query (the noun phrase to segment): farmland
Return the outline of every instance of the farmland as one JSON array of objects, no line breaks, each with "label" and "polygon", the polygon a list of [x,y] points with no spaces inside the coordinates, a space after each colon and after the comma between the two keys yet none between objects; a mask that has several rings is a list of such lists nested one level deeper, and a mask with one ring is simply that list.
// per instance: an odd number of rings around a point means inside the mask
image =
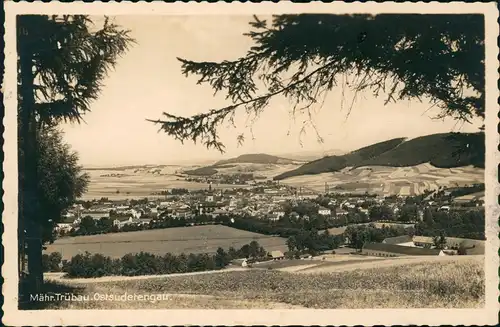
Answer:
[{"label": "farmland", "polygon": [[[104,197],[106,197],[112,200],[117,199],[129,199],[146,197],[153,198],[152,193],[161,191],[171,188],[185,188],[191,190],[202,189],[207,188],[207,184],[192,182],[187,182],[177,171],[183,168],[179,166],[169,166],[161,168],[137,169],[132,168],[108,170],[93,170],[95,169],[85,171],[90,177],[90,181],[88,190],[81,199],[88,200]],[[238,187],[234,185],[218,185],[218,188]]]},{"label": "farmland", "polygon": [[399,194],[403,196],[422,194],[425,190],[437,189],[440,187],[451,187],[469,185],[476,183],[484,183],[484,169],[469,166],[457,168],[437,168],[429,164],[421,164],[421,165],[409,167],[393,167],[371,166],[360,167],[352,169],[344,169],[337,172],[312,175],[294,176],[281,181],[282,185],[283,184],[307,188],[319,192],[324,191],[326,182],[328,184],[331,191],[338,192],[360,193],[369,192],[384,195]]},{"label": "farmland", "polygon": [[[165,309],[186,308],[226,309],[233,308],[422,308],[472,308],[484,306],[484,256],[479,256],[443,257],[365,260],[361,263],[357,260],[343,264],[331,265],[331,269],[314,271],[309,268],[297,272],[283,271],[272,269],[239,269],[223,272],[141,279],[124,278],[119,280],[97,283],[91,281],[76,284],[82,293],[111,293],[170,294],[169,300],[137,303],[137,308],[161,308]],[[68,302],[57,304],[57,309],[118,309],[124,305],[118,301],[88,301],[86,302]],[[302,276],[307,271],[308,277]]]},{"label": "farmland", "polygon": [[245,231],[219,225],[210,225],[206,226],[198,226],[151,230],[133,232],[115,233],[98,235],[70,237],[57,239],[54,243],[47,246],[46,253],[60,252],[65,260],[77,254],[87,251],[91,253],[100,253],[104,255],[117,258],[129,253],[137,253],[142,251],[160,255],[167,253],[177,254],[186,253],[214,253],[219,246],[227,250],[230,246],[238,248],[255,240],[268,251],[279,250],[286,251],[285,239],[278,237],[273,237]]},{"label": "farmland", "polygon": [[[461,186],[484,182],[484,169],[469,166],[457,168],[437,168],[429,164],[422,164],[417,166],[407,167],[394,167],[368,166],[342,170],[337,172],[312,175],[294,176],[281,181],[282,184],[309,189],[318,192],[324,191],[326,181],[331,191],[338,192],[364,193],[365,191],[386,195],[394,194],[409,195],[421,194],[425,189],[436,189],[442,186],[447,187]],[[156,198],[150,194],[172,188],[185,188],[190,190],[207,189],[207,184],[186,181],[181,172],[191,167],[171,166],[160,168],[139,169],[129,168],[109,170],[87,170],[91,180],[87,193],[82,198],[86,200],[104,197],[111,199],[127,199],[143,197]],[[291,169],[295,165],[281,164],[247,164],[243,163],[217,169],[220,173],[229,174],[248,172],[270,179],[279,174]],[[227,185],[219,184],[213,186],[218,189],[248,187],[244,185]]]},{"label": "farmland", "polygon": [[[90,181],[88,190],[81,199],[86,200],[98,199],[105,196],[111,200],[141,198],[145,197],[152,198],[158,198],[151,193],[162,191],[173,188],[184,188],[189,190],[206,189],[209,184],[189,181],[184,180],[188,176],[183,173],[192,169],[204,169],[193,166],[153,166],[140,168],[134,167],[92,169],[84,170],[90,176]],[[247,164],[244,163],[236,165],[227,165],[217,169],[222,173],[227,174],[246,172],[254,172],[261,177],[271,178],[276,175],[290,169],[296,166],[287,164],[283,165],[277,164]],[[220,189],[249,187],[244,185],[234,185],[218,184],[213,187]]]}]

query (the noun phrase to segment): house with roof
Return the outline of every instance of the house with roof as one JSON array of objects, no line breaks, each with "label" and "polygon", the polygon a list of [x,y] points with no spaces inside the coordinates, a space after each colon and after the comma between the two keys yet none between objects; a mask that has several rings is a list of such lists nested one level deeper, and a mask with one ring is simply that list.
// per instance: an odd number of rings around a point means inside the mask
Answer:
[{"label": "house with roof", "polygon": [[277,251],[271,251],[271,254],[270,252],[272,259],[273,260],[283,260],[285,257],[283,252],[279,251],[275,250]]},{"label": "house with roof", "polygon": [[277,219],[279,219],[285,216],[285,211],[284,211],[280,209],[276,209],[278,210],[273,210],[271,213],[277,217],[279,218]]},{"label": "house with roof", "polygon": [[446,205],[441,206],[438,210],[439,211],[444,211],[449,212],[450,210],[450,206]]},{"label": "house with roof", "polygon": [[81,217],[86,217],[88,216],[94,219],[94,220],[98,220],[102,218],[109,218],[110,216],[110,212],[108,211],[86,211],[81,213]]},{"label": "house with roof", "polygon": [[172,217],[176,219],[180,219],[183,218],[188,219],[193,217],[193,213],[191,209],[188,207],[178,207],[180,208],[176,208],[172,209],[171,214]]},{"label": "house with roof", "polygon": [[369,215],[369,210],[365,208],[360,208],[359,211],[361,213],[366,214],[364,215]]},{"label": "house with roof", "polygon": [[347,211],[343,209],[338,208],[335,212],[335,214],[338,218],[340,216],[344,216],[348,215],[348,211]]},{"label": "house with roof", "polygon": [[[485,251],[485,241],[481,240],[469,239],[463,238],[445,237],[447,249],[458,249],[462,245],[467,250],[467,254],[474,255],[484,255]],[[434,247],[434,241],[432,237],[424,236],[414,236],[412,240],[415,246],[420,247]]]},{"label": "house with roof", "polygon": [[73,223],[71,222],[72,223],[65,222],[61,222],[56,225],[55,230],[56,232],[60,232],[64,231],[65,232],[69,232],[73,227]]},{"label": "house with roof", "polygon": [[394,244],[378,243],[368,243],[363,246],[362,252],[364,255],[373,256],[389,257],[410,256],[442,256],[446,255],[444,251],[440,249],[421,248],[417,247],[411,247]]},{"label": "house with roof", "polygon": [[202,202],[197,205],[197,210],[196,210],[199,215],[207,214],[211,214],[213,212],[217,209],[220,209],[224,207],[224,204],[216,202]]},{"label": "house with roof", "polygon": [[319,215],[326,216],[330,216],[331,214],[331,209],[323,207],[319,207],[318,212]]},{"label": "house with roof", "polygon": [[268,220],[274,222],[275,222],[280,220],[282,216],[281,216],[274,212],[270,212],[267,216]]},{"label": "house with roof", "polygon": [[139,218],[138,225],[148,225],[152,220],[151,218]]},{"label": "house with roof", "polygon": [[412,239],[413,242],[415,246],[420,247],[430,247],[434,245],[434,241],[432,237],[422,236],[414,236]]},{"label": "house with roof", "polygon": [[113,226],[117,226],[119,229],[126,225],[135,223],[134,222],[134,218],[130,216],[126,217],[118,217],[113,220]]},{"label": "house with roof", "polygon": [[223,209],[224,208],[218,208],[216,209],[212,212],[209,214],[213,217],[211,218],[215,218],[221,215],[225,215],[229,212],[228,211]]}]

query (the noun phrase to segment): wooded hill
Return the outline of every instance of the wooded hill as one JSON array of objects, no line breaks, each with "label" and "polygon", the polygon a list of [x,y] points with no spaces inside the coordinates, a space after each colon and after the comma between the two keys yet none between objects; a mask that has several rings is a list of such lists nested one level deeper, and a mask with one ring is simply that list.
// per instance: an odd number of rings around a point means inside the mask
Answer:
[{"label": "wooded hill", "polygon": [[199,168],[187,171],[185,171],[186,174],[193,175],[205,176],[212,175],[217,173],[217,168],[230,168],[237,164],[243,163],[258,164],[292,164],[297,163],[297,160],[288,159],[266,154],[245,154],[234,158],[223,160],[218,161],[213,165]]},{"label": "wooded hill", "polygon": [[[484,147],[484,133],[467,134],[463,133],[444,133],[424,136],[408,140],[404,138],[397,138],[374,144],[340,156],[328,156],[305,164],[296,169],[284,173],[274,177],[276,181],[295,176],[316,174],[339,171],[347,167],[378,166],[407,167],[427,163],[439,168],[451,168],[472,165],[477,167],[484,168],[484,156],[480,157],[477,156],[478,151],[471,151],[473,147]],[[479,153],[484,153],[484,150]]]}]

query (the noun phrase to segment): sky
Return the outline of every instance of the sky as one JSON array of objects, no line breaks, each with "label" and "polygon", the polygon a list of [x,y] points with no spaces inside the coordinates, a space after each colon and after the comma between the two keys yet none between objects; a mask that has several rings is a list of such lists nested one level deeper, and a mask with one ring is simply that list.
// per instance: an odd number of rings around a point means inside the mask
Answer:
[{"label": "sky", "polygon": [[[316,131],[309,126],[304,134],[300,132],[307,117],[298,115],[293,119],[290,115],[291,104],[283,97],[275,98],[250,130],[247,116],[241,113],[236,116],[236,128],[221,127],[220,136],[226,147],[226,153],[222,154],[215,150],[208,150],[201,144],[196,145],[188,141],[183,144],[164,133],[159,132],[159,127],[145,120],[162,118],[163,111],[184,117],[229,105],[223,94],[215,95],[211,87],[206,85],[197,85],[197,77],[186,77],[181,72],[181,66],[177,57],[198,61],[213,61],[232,60],[244,55],[252,45],[250,38],[242,34],[249,31],[248,22],[252,20],[252,16],[119,16],[113,18],[117,24],[131,31],[131,35],[137,42],[122,56],[105,81],[100,97],[91,106],[91,112],[83,117],[85,122],[79,125],[72,124],[62,125],[66,141],[79,155],[81,164],[85,166],[105,166],[147,164],[171,164],[222,159],[248,153],[264,153],[280,155],[286,153],[315,152],[322,153],[334,150],[349,151],[378,142],[398,137],[414,138],[419,136],[450,131],[475,132],[482,122],[477,120],[471,124],[462,124],[452,119],[438,120],[433,118],[439,113],[429,103],[414,101],[401,101],[384,105],[385,97],[374,98],[370,92],[364,93],[355,101],[349,112],[346,104],[342,106],[342,89],[334,89],[327,96],[322,106],[315,109],[312,117]],[[236,138],[241,132],[247,136],[243,145],[239,146]],[[344,95],[348,105],[354,95],[346,90]],[[318,142],[317,132],[324,142]]]}]

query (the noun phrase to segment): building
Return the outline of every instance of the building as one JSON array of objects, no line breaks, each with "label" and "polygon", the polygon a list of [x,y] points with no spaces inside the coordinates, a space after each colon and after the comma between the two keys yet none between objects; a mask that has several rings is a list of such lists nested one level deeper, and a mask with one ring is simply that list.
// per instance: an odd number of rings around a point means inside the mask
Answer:
[{"label": "building", "polygon": [[102,218],[110,218],[110,213],[107,211],[84,211],[86,212],[82,212],[81,217],[83,218],[89,216],[94,219],[97,220],[101,219]]},{"label": "building", "polygon": [[285,212],[281,210],[276,210],[272,212],[272,215],[275,215],[278,219],[278,220],[283,217],[285,216]]},{"label": "building", "polygon": [[342,216],[348,215],[348,211],[341,209],[337,209],[335,213],[335,214],[337,217]]},{"label": "building", "polygon": [[126,225],[133,224],[137,224],[141,221],[138,219],[134,219],[134,218],[130,216],[128,217],[120,217],[113,220],[113,225],[119,227],[117,228],[121,228]]},{"label": "building", "polygon": [[59,232],[63,231],[65,232],[69,232],[73,227],[73,223],[66,223],[62,222],[64,223],[58,223],[55,228],[56,231]]},{"label": "building", "polygon": [[371,256],[393,257],[406,256],[442,256],[446,255],[443,250],[438,249],[434,249],[413,247],[403,246],[394,244],[376,243],[368,243],[364,245],[362,252],[363,254]]},{"label": "building", "polygon": [[202,203],[199,203],[197,206],[197,213],[201,215],[213,213],[216,209],[220,209],[224,207],[225,206],[221,203],[212,202],[206,202]]},{"label": "building", "polygon": [[446,206],[442,206],[437,210],[442,211],[450,211],[450,206],[444,205]]},{"label": "building", "polygon": [[280,220],[280,216],[273,212],[274,213],[270,213],[268,216],[268,220],[271,221],[275,222]]},{"label": "building", "polygon": [[131,213],[134,218],[138,219],[142,216],[143,212],[140,210],[135,209],[131,209],[130,213]]},{"label": "building", "polygon": [[212,213],[211,211],[211,215],[214,219],[215,218],[221,215],[226,215],[228,212],[225,210],[218,208],[219,209],[215,209]]},{"label": "building", "polygon": [[[447,249],[458,249],[461,245],[467,250],[467,254],[474,255],[484,255],[485,251],[485,241],[481,240],[470,239],[449,237],[445,237]],[[414,245],[420,247],[434,247],[434,241],[432,237],[422,236],[414,236],[413,241]]]},{"label": "building", "polygon": [[412,239],[413,242],[415,246],[422,247],[430,247],[434,245],[434,242],[432,237],[420,236],[414,236]]},{"label": "building", "polygon": [[359,211],[364,214],[367,215],[369,215],[369,210],[365,208],[360,208]]},{"label": "building", "polygon": [[188,219],[192,217],[193,215],[193,214],[192,210],[188,207],[181,207],[173,209],[172,208],[171,215],[171,216],[177,219],[183,218]]},{"label": "building", "polygon": [[323,216],[327,216],[331,215],[331,210],[327,208],[323,207],[320,207],[318,211],[318,214]]},{"label": "building", "polygon": [[272,259],[275,260],[281,260],[285,258],[284,254],[282,253],[284,252],[278,251],[272,251],[271,254]]}]

